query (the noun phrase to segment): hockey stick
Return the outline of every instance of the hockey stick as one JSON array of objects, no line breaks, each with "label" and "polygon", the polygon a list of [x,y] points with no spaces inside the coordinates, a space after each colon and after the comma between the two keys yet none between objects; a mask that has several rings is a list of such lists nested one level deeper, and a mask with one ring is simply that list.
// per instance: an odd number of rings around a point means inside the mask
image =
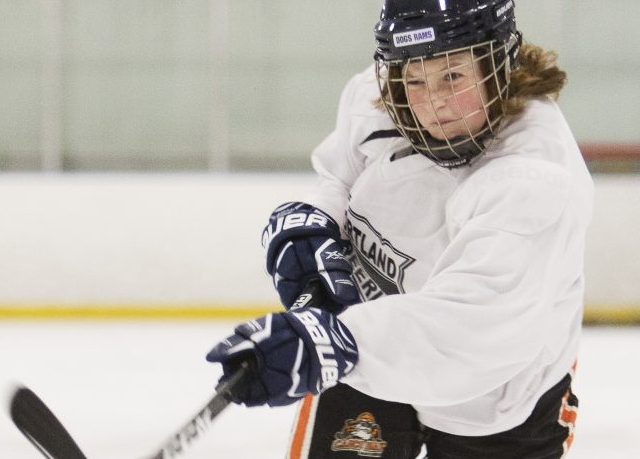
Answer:
[{"label": "hockey stick", "polygon": [[[35,447],[48,459],[88,459],[63,425],[40,398],[32,391],[25,387],[19,387],[12,396],[10,402],[10,416],[16,426]],[[216,393],[202,409],[164,443],[158,451],[149,456],[149,459],[166,459],[175,458],[184,453],[199,436],[206,431],[213,421],[231,402],[237,392],[242,389],[253,371],[249,362],[243,362],[234,374],[216,387]],[[296,301],[293,308],[318,305],[322,300],[324,293],[318,283],[312,281]]]},{"label": "hockey stick", "polygon": [[50,459],[86,459],[86,457],[61,423],[36,394],[26,387],[21,387],[16,390],[11,399],[10,406],[10,412],[11,418],[16,426],[35,447],[46,457]]},{"label": "hockey stick", "polygon": [[[11,398],[10,413],[12,420],[17,427],[34,446],[48,459],[88,459],[63,425],[40,398],[32,391],[25,387],[19,387]],[[250,373],[249,364],[244,362],[232,376],[217,387],[216,393],[203,408],[182,427],[179,431],[172,435],[150,459],[165,459],[174,458],[186,451],[194,440],[206,431],[215,418],[230,404],[234,394],[245,382]]]},{"label": "hockey stick", "polygon": [[193,441],[206,431],[213,421],[231,402],[235,393],[245,385],[252,372],[251,365],[247,362],[243,362],[236,372],[229,378],[217,386],[216,393],[210,400],[204,408],[202,409],[193,417],[177,432],[168,439],[160,448],[158,452],[149,457],[151,459],[167,459],[176,457],[188,449]]}]

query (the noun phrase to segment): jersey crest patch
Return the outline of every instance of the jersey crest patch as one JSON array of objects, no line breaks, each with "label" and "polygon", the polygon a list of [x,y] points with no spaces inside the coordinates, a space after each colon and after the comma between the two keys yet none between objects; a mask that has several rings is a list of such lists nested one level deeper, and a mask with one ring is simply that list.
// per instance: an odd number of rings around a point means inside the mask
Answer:
[{"label": "jersey crest patch", "polygon": [[332,451],[356,452],[358,456],[369,457],[381,457],[388,443],[382,439],[382,434],[380,426],[376,422],[375,418],[371,412],[363,412],[354,419],[347,419],[342,429],[334,435],[334,439],[331,446]]},{"label": "jersey crest patch", "polygon": [[373,227],[367,218],[348,208],[345,230],[348,235],[352,245],[354,254],[351,259],[353,266],[353,277],[363,300],[367,301],[375,299],[383,295],[405,293],[403,285],[405,270],[416,260],[397,249]]}]

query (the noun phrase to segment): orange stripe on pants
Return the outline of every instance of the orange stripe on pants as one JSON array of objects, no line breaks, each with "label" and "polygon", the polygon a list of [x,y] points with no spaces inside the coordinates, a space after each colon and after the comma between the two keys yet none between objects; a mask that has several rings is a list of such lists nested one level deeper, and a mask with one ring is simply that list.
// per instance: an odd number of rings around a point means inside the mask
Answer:
[{"label": "orange stripe on pants", "polygon": [[303,400],[300,407],[296,424],[294,428],[288,459],[303,459],[303,449],[308,425],[311,415],[311,409],[314,401],[312,395],[307,395]]},{"label": "orange stripe on pants", "polygon": [[564,454],[568,452],[571,447],[574,440],[574,434],[578,411],[577,407],[569,404],[570,389],[563,395],[558,421],[560,425],[568,429],[568,436],[563,444]]}]

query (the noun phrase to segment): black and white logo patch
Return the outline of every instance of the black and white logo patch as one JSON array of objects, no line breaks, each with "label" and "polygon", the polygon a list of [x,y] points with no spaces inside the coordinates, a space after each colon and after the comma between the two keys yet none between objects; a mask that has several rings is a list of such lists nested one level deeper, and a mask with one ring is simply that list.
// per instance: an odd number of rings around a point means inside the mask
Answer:
[{"label": "black and white logo patch", "polygon": [[347,212],[347,217],[345,228],[351,242],[355,255],[352,260],[353,266],[353,277],[364,300],[371,300],[386,294],[405,293],[403,285],[405,270],[416,260],[400,251],[381,235],[366,218],[349,208]]}]

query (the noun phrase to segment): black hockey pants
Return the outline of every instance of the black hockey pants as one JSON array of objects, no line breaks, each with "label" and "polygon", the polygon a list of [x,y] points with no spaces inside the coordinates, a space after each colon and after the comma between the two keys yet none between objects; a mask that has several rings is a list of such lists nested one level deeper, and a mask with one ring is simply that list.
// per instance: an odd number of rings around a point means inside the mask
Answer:
[{"label": "black hockey pants", "polygon": [[412,406],[375,399],[342,384],[327,391],[319,397],[308,397],[300,404],[287,459],[360,459],[368,457],[376,457],[386,459],[415,459],[425,443],[429,459],[561,459],[573,442],[573,431],[577,414],[578,400],[571,390],[571,377],[568,375],[540,398],[532,414],[523,424],[507,431],[487,436],[473,437],[454,435],[439,431],[419,424]]}]

